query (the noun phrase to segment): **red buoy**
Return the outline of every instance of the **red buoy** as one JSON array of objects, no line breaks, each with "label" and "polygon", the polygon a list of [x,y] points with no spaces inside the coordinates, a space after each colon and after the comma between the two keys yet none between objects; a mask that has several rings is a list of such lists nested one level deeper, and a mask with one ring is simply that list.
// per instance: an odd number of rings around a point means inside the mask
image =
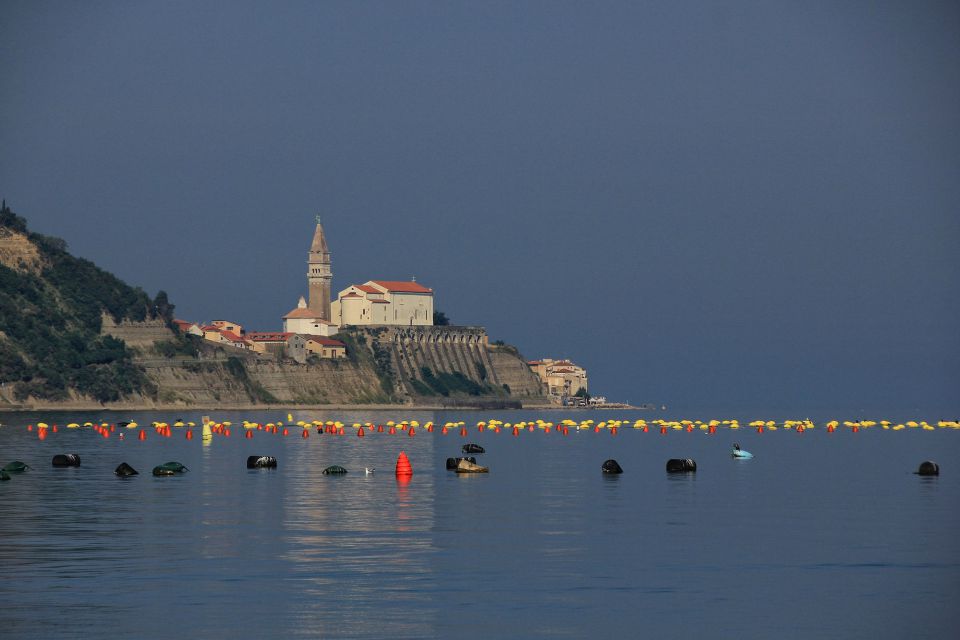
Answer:
[{"label": "red buoy", "polygon": [[289,432],[287,428],[285,427],[282,432],[283,437],[284,436],[288,436],[289,434]]},{"label": "red buoy", "polygon": [[409,430],[408,435],[410,437],[414,437],[415,435],[415,431],[413,427],[412,426]]},{"label": "red buoy", "polygon": [[358,429],[357,434],[357,436],[361,438],[365,437],[365,432],[362,426]]},{"label": "red buoy", "polygon": [[411,476],[413,473],[412,467],[404,451],[401,451],[398,457],[396,465],[396,476]]},{"label": "red buoy", "polygon": [[145,430],[141,429],[139,432],[138,436],[138,440],[142,441],[146,440],[146,434]]},{"label": "red buoy", "polygon": [[193,434],[192,430],[188,429],[186,432],[185,437],[188,440],[192,440],[193,438]]},{"label": "red buoy", "polygon": [[516,437],[517,436],[519,435],[519,431],[518,427],[514,426],[512,431],[512,435]]},{"label": "red buoy", "polygon": [[303,429],[301,438],[305,439],[309,437],[309,430],[307,429]]},{"label": "red buoy", "polygon": [[252,429],[246,429],[245,436],[246,439],[251,439],[253,438],[253,434]]}]

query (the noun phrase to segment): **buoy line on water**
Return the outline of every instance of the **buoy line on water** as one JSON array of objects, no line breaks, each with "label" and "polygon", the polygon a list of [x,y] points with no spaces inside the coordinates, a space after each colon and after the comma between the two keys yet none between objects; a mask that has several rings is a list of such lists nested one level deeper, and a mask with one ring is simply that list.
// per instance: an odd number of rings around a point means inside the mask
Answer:
[{"label": "buoy line on water", "polygon": [[[652,430],[664,435],[674,431],[714,435],[721,429],[731,430],[752,429],[761,434],[780,430],[801,433],[822,427],[828,434],[843,431],[853,433],[876,428],[893,431],[913,429],[932,431],[943,429],[960,430],[960,420],[912,420],[900,422],[885,420],[831,420],[819,426],[809,419],[780,421],[759,419],[747,422],[734,419],[690,420],[642,419],[631,420],[611,419],[601,421],[564,419],[555,422],[537,418],[515,422],[492,419],[480,421],[469,427],[465,421],[449,421],[438,426],[441,436],[457,431],[461,437],[466,437],[469,431],[501,433],[505,431],[516,437],[524,432],[548,434],[555,433],[566,436],[572,433],[606,433],[616,436],[620,429],[630,428],[647,433]],[[433,433],[436,425],[432,422],[421,423],[416,420],[389,421],[379,424],[371,422],[355,422],[348,424],[338,420],[293,420],[289,413],[286,421],[258,422],[244,419],[239,425],[246,439],[253,439],[256,432],[274,435],[289,436],[292,428],[300,427],[303,440],[309,438],[312,430],[319,435],[344,436],[348,434],[361,438],[376,434],[415,436],[422,431]],[[132,421],[111,422],[74,421],[65,423],[65,428],[86,430],[108,439],[119,429],[137,430],[137,440],[147,440],[148,429]],[[157,436],[169,438],[179,429],[187,440],[193,440],[196,423],[179,419],[171,421],[154,421],[151,426]],[[209,420],[205,418],[201,424],[203,440],[208,443],[214,436],[231,437],[233,422]],[[25,426],[28,431],[36,431],[38,438],[43,440],[60,431],[58,425],[38,422]],[[124,440],[124,433],[120,432],[117,437]]]}]

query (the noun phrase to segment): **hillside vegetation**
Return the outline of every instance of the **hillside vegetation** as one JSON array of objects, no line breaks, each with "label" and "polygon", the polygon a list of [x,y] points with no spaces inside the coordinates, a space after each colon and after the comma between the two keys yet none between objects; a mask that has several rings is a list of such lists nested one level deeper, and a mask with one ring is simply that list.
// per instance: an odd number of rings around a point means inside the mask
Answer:
[{"label": "hillside vegetation", "polygon": [[86,260],[69,255],[64,241],[29,231],[24,219],[14,213],[4,202],[0,211],[0,380],[7,389],[12,385],[15,399],[66,400],[72,395],[85,396],[103,402],[113,402],[132,394],[153,396],[156,389],[132,359],[132,354],[122,341],[100,334],[102,314],[107,313],[117,321],[164,317],[169,323],[173,309],[163,291],[153,300],[141,289],[130,286]]}]

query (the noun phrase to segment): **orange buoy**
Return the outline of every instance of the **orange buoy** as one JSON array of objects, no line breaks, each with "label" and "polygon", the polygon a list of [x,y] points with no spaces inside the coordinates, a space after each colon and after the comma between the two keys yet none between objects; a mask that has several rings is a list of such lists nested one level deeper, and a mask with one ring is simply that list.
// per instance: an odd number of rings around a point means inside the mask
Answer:
[{"label": "orange buoy", "polygon": [[462,437],[466,437],[467,433],[467,430],[465,426],[463,427],[461,427],[460,434]]},{"label": "orange buoy", "polygon": [[688,433],[693,431],[694,429],[693,425],[691,424],[687,426],[686,430]]},{"label": "orange buoy", "polygon": [[31,423],[29,426],[28,424],[27,430],[31,432],[33,431],[33,426]]},{"label": "orange buoy", "polygon": [[390,426],[388,433],[390,435],[394,435],[396,434],[396,430],[394,426]]},{"label": "orange buoy", "polygon": [[448,431],[448,427],[444,426],[441,431],[441,435],[447,435]]},{"label": "orange buoy", "polygon": [[649,432],[649,427],[646,425],[645,424],[642,430],[645,433]]},{"label": "orange buoy", "polygon": [[805,429],[802,425],[800,426],[798,426],[796,430],[797,433],[802,433],[806,430]]},{"label": "orange buoy", "polygon": [[357,436],[361,438],[365,437],[365,432],[362,426],[358,429],[357,434]]},{"label": "orange buoy", "polygon": [[665,435],[667,433],[667,429],[666,426],[661,426],[661,427],[660,431],[661,435]]},{"label": "orange buoy", "polygon": [[281,434],[284,436],[288,436],[289,434],[289,432],[287,428],[285,426]]},{"label": "orange buoy", "polygon": [[141,429],[138,435],[138,440],[142,441],[146,440],[146,431]]},{"label": "orange buoy", "polygon": [[415,435],[415,431],[412,427],[409,429],[408,436],[410,437],[414,437]]},{"label": "orange buoy", "polygon": [[617,427],[613,427],[611,430],[611,434],[612,436],[616,436],[617,434]]},{"label": "orange buoy", "polygon": [[337,432],[337,435],[342,436],[344,435],[344,428],[342,427],[340,427]]},{"label": "orange buoy", "polygon": [[852,428],[852,432],[854,433],[858,433],[859,431],[859,427],[858,425],[854,425]]},{"label": "orange buoy", "polygon": [[569,430],[568,427],[564,426],[562,432],[564,436],[567,436],[569,434]]},{"label": "orange buoy", "polygon": [[231,433],[229,428],[225,428],[222,433],[226,437],[230,437]]},{"label": "orange buoy", "polygon": [[53,433],[57,433],[58,432],[58,428],[57,425],[53,425],[51,430],[52,430]]},{"label": "orange buoy", "polygon": [[512,431],[512,435],[514,436],[518,436],[519,435],[519,431],[518,427],[514,426]]},{"label": "orange buoy", "polygon": [[832,433],[836,430],[835,429],[833,425],[828,425],[827,430],[828,433]]},{"label": "orange buoy", "polygon": [[760,427],[757,427],[757,432],[758,434],[762,434],[764,431],[763,427],[762,426],[758,426]]},{"label": "orange buoy", "polygon": [[46,439],[47,435],[47,433],[45,429],[39,429],[38,432],[38,439],[42,441]]},{"label": "orange buoy", "polygon": [[716,433],[716,426],[714,425],[710,425],[708,429],[708,433],[712,435]]},{"label": "orange buoy", "polygon": [[600,432],[600,428],[599,426],[595,426],[594,431],[594,433],[598,433]]},{"label": "orange buoy", "polygon": [[305,429],[303,429],[301,438],[305,439],[309,437],[309,430]]},{"label": "orange buoy", "polygon": [[193,433],[191,429],[186,430],[185,439],[188,440],[192,440],[193,438]]},{"label": "orange buoy", "polygon": [[478,425],[477,427],[477,431],[480,433],[482,433],[484,428],[483,425]]},{"label": "orange buoy", "polygon": [[527,429],[529,432],[533,432],[535,429],[533,425],[531,425],[533,424],[529,425]]},{"label": "orange buoy", "polygon": [[404,451],[401,451],[398,457],[396,465],[396,476],[409,476],[413,474],[412,467]]}]

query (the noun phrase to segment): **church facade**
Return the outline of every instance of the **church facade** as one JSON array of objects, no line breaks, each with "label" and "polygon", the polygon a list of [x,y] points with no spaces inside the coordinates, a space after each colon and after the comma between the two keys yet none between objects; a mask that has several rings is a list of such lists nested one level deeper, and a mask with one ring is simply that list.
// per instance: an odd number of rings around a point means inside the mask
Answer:
[{"label": "church facade", "polygon": [[318,216],[307,260],[308,300],[301,297],[296,307],[283,316],[283,332],[327,337],[335,334],[340,327],[377,325],[400,326],[429,326],[433,324],[433,290],[413,281],[395,281],[371,280],[359,285],[352,285],[339,292],[336,300],[331,300],[331,286],[332,278],[331,257],[322,225]]},{"label": "church facade", "polygon": [[407,326],[428,326],[433,324],[433,290],[413,281],[376,281],[372,280],[360,285],[352,285],[339,292],[338,299],[331,304],[333,319],[339,326],[392,325]]}]

